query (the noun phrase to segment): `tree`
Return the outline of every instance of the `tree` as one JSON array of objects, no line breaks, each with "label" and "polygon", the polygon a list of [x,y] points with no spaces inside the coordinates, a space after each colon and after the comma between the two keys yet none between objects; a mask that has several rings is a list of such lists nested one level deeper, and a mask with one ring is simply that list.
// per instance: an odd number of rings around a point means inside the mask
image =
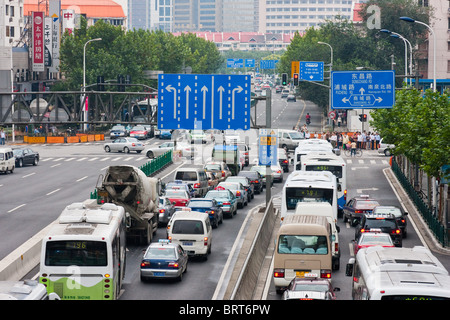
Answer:
[{"label": "tree", "polygon": [[371,113],[373,118],[371,125],[388,141],[396,145],[395,154],[404,154],[408,159],[417,164],[430,176],[439,177],[440,173],[441,167],[450,163],[450,102],[448,93],[441,94],[428,89],[425,93],[415,89],[405,89],[397,92],[396,97],[396,105],[391,109],[381,109]]}]

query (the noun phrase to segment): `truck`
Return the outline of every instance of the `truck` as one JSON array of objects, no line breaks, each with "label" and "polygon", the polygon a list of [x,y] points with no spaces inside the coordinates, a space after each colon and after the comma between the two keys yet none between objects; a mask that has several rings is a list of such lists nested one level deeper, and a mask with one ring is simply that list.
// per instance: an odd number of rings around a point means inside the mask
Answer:
[{"label": "truck", "polygon": [[99,182],[101,178],[101,185],[98,181],[96,187],[98,203],[113,203],[122,207],[126,210],[127,232],[127,238],[132,241],[137,240],[139,244],[148,245],[152,240],[153,236],[157,231],[159,215],[158,212],[160,180],[152,177],[147,177],[141,169],[131,165],[120,165],[118,166],[109,166],[104,175],[99,175]]},{"label": "truck", "polygon": [[237,175],[241,168],[240,154],[239,149],[237,145],[225,145],[217,144],[213,146],[212,157],[212,161],[225,162],[233,175]]}]

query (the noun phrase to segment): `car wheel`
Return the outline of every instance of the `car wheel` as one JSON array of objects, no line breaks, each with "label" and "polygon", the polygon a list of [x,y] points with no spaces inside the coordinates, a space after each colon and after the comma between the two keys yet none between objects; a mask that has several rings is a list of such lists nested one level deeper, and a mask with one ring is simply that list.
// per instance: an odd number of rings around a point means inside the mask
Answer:
[{"label": "car wheel", "polygon": [[147,157],[151,159],[155,158],[154,157],[154,155],[152,151],[148,151],[146,154]]},{"label": "car wheel", "polygon": [[391,156],[392,154],[391,150],[389,149],[385,149],[384,153],[386,157],[387,156]]},{"label": "car wheel", "polygon": [[33,163],[34,166],[37,166],[39,161],[37,157],[35,157]]},{"label": "car wheel", "polygon": [[22,167],[23,165],[23,160],[21,159],[19,159],[18,167]]},{"label": "car wheel", "polygon": [[123,152],[126,153],[130,153],[130,151],[128,147],[124,147]]},{"label": "car wheel", "polygon": [[109,146],[105,146],[105,148],[104,148],[106,152],[110,152],[111,150]]}]

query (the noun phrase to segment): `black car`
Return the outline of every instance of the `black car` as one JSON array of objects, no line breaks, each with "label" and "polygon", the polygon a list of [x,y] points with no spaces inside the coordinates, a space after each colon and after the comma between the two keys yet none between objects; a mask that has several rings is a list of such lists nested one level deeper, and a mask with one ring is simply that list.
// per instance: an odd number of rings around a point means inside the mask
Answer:
[{"label": "black car", "polygon": [[407,212],[403,212],[399,207],[393,206],[378,206],[373,209],[373,214],[392,214],[396,218],[398,226],[401,229],[403,238],[406,238],[407,232],[407,222],[406,215],[408,215],[408,213]]},{"label": "black car", "polygon": [[242,176],[247,177],[254,186],[254,192],[258,194],[262,192],[263,188],[263,183],[262,178],[259,172],[255,171],[240,171],[238,174],[238,176]]},{"label": "black car", "polygon": [[391,214],[366,214],[361,217],[360,224],[356,226],[355,235],[355,240],[358,240],[361,234],[367,232],[381,232],[386,233],[390,235],[393,242],[396,247],[402,247],[402,234],[401,230],[398,225],[395,216]]},{"label": "black car", "polygon": [[239,182],[243,185],[247,192],[248,198],[248,202],[252,202],[251,201],[254,197],[255,192],[254,191],[254,183],[253,185],[248,177],[240,176],[232,176],[230,177],[229,177],[224,181],[229,182]]},{"label": "black car", "polygon": [[32,150],[32,149],[26,147],[23,147],[19,148],[14,148],[13,150],[14,158],[15,156],[16,167],[21,167],[25,165],[32,165],[36,166],[38,164],[39,160],[39,153]]}]

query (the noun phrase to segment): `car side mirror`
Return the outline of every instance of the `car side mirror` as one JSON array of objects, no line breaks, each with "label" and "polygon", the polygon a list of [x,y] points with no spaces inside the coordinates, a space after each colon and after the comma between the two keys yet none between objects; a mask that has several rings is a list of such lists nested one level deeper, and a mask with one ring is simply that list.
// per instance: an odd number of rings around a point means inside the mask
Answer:
[{"label": "car side mirror", "polygon": [[408,215],[408,212],[404,212],[404,215]]}]

